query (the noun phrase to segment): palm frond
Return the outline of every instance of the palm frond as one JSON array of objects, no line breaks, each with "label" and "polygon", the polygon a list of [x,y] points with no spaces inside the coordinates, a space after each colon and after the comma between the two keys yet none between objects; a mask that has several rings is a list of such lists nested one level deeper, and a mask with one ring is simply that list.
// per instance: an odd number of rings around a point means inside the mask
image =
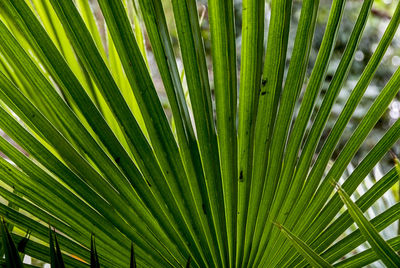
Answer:
[{"label": "palm frond", "polygon": [[[399,180],[398,163],[376,180],[369,179],[370,174],[400,138],[400,119],[394,122],[355,167],[352,161],[396,96],[400,87],[400,67],[386,82],[343,147],[338,151],[338,144],[392,42],[400,22],[400,3],[396,7],[378,44],[332,127],[327,122],[346,81],[372,10],[373,0],[360,1],[357,18],[326,92],[321,92],[341,30],[341,24],[346,4],[345,0],[332,1],[319,51],[308,78],[308,71],[316,26],[321,9],[319,0],[305,0],[300,3],[287,0],[209,0],[202,13],[209,24],[211,50],[205,40],[209,29],[199,20],[198,3],[194,0],[64,0],[1,0],[0,5],[0,130],[5,133],[0,138],[0,197],[0,214],[8,223],[2,222],[2,244],[0,265],[23,267],[19,254],[25,254],[58,267],[141,267],[246,267],[363,266],[379,260],[390,266],[398,265],[399,237],[380,236],[380,232],[400,219],[399,204],[393,201],[370,214],[363,214],[375,208]],[[291,25],[294,5],[301,5],[300,16],[292,39]],[[237,8],[242,12],[242,28],[237,30]],[[235,34],[241,34],[241,42],[237,42]],[[337,192],[334,187],[338,182],[342,185]],[[171,5],[171,12],[167,13],[166,4]],[[167,100],[160,96],[161,91],[165,92]]]}]

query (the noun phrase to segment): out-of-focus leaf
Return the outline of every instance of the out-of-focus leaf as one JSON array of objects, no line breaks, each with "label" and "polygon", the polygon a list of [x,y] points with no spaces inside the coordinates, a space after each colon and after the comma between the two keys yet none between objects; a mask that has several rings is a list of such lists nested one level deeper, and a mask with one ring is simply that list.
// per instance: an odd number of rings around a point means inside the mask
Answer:
[{"label": "out-of-focus leaf", "polygon": [[19,255],[16,247],[8,230],[5,223],[4,219],[2,219],[1,222],[1,226],[2,242],[5,253],[5,258],[6,262],[5,267],[10,268],[22,268],[23,266],[22,262]]},{"label": "out-of-focus leaf", "polygon": [[[63,261],[61,250],[58,243],[55,230],[52,231],[50,226],[49,229],[50,243],[49,241],[50,250],[51,266],[55,268],[65,268],[64,262]],[[53,237],[54,235],[54,239],[53,241]]]},{"label": "out-of-focus leaf", "polygon": [[130,268],[136,268],[136,262],[134,248],[133,243],[131,243],[131,248],[130,263]]},{"label": "out-of-focus leaf", "polygon": [[186,268],[190,268],[191,259],[190,255],[187,261]]},{"label": "out-of-focus leaf", "polygon": [[100,268],[100,265],[97,252],[95,238],[93,234],[92,233],[91,240],[91,250],[90,267],[93,268]]},{"label": "out-of-focus leaf", "polygon": [[31,231],[29,230],[26,234],[26,236],[18,243],[17,248],[18,252],[23,253],[25,252],[25,248],[26,248],[28,242],[29,242]]}]

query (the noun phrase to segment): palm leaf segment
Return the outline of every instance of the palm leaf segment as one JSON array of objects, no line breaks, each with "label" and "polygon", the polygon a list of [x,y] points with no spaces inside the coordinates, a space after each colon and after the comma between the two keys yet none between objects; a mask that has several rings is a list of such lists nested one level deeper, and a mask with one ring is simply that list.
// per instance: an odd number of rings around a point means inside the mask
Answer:
[{"label": "palm leaf segment", "polygon": [[[377,232],[400,218],[397,204],[369,221],[362,214],[398,181],[398,174],[395,167],[354,203],[348,198],[400,137],[400,121],[396,121],[335,193],[335,186],[359,148],[396,95],[400,86],[400,71],[396,72],[380,93],[328,171],[328,164],[345,128],[375,73],[400,23],[400,4],[396,9],[385,32],[315,160],[314,156],[333,105],[347,76],[373,4],[372,0],[363,2],[340,63],[311,125],[309,125],[338,35],[346,0],[333,0],[320,49],[309,79],[305,79],[319,6],[319,0],[303,0],[290,63],[285,76],[292,0],[272,0],[269,26],[264,24],[266,2],[262,0],[243,0],[240,69],[236,62],[234,1],[208,0],[213,77],[211,81],[195,0],[174,0],[163,3],[159,0],[99,0],[95,3],[84,1],[2,0],[0,4],[0,128],[6,135],[0,138],[0,150],[6,156],[0,159],[0,194],[10,205],[0,204],[0,213],[12,226],[15,233],[28,230],[37,241],[49,241],[46,222],[59,231],[57,240],[67,263],[79,268],[89,264],[108,267],[126,267],[134,244],[135,254],[130,266],[161,267],[281,267],[310,264],[320,266],[365,265],[379,259],[388,264],[398,263],[399,237],[384,241]],[[179,71],[167,17],[163,4],[172,5],[184,73]],[[167,99],[160,98],[151,74],[148,58],[149,46],[155,58]],[[50,260],[45,247],[39,242],[24,245],[25,253],[42,260]],[[372,248],[339,264],[339,259],[367,240]],[[361,227],[346,237],[340,235],[355,222]],[[12,239],[3,223],[4,242]],[[93,233],[96,237],[96,246],[89,240]],[[264,50],[264,36],[267,31],[268,39]],[[344,213],[342,197],[349,211]],[[5,250],[16,254],[15,246]],[[167,116],[164,110],[165,104],[171,114]],[[294,112],[297,101],[300,109]]]}]

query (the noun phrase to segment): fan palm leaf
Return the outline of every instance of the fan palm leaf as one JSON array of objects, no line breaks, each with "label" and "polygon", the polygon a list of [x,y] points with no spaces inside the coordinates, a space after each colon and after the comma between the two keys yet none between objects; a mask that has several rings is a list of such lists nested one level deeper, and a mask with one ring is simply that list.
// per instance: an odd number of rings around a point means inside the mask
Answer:
[{"label": "fan palm leaf", "polygon": [[[398,169],[392,168],[367,190],[350,198],[379,162],[400,138],[400,119],[393,124],[358,165],[346,175],[345,171],[369,134],[397,94],[400,87],[400,68],[396,71],[380,92],[332,164],[331,160],[344,131],[392,41],[400,22],[400,3],[396,8],[379,43],[327,137],[322,136],[334,104],[346,80],[372,8],[373,0],[364,0],[343,54],[325,95],[320,94],[338,36],[346,0],[333,0],[320,48],[309,78],[306,78],[320,0],[303,0],[292,51],[288,47],[293,2],[289,0],[243,0],[240,65],[237,60],[234,0],[208,0],[211,46],[211,57],[207,58],[196,0],[170,0],[179,46],[179,56],[171,38],[169,21],[162,0],[64,0],[0,0],[0,129],[5,133],[0,138],[0,196],[8,202],[0,203],[0,214],[10,225],[2,224],[4,263],[21,262],[13,240],[21,243],[21,251],[37,259],[79,267],[127,267],[168,267],[272,267],[323,266],[358,267],[379,260],[392,267],[398,264],[399,236],[386,240],[378,233],[400,218],[398,202],[370,219],[363,214],[399,181]],[[365,242],[372,247],[345,260],[348,253]],[[154,57],[162,82],[157,84],[148,55]],[[53,245],[53,234],[48,235],[48,224],[57,229],[56,250]],[[265,22],[266,7],[270,7],[269,24]],[[183,71],[178,68],[177,58],[183,63]],[[167,100],[160,96],[160,91],[166,92]],[[321,98],[322,104],[317,109],[315,104]],[[22,236],[29,232],[29,240]]]}]

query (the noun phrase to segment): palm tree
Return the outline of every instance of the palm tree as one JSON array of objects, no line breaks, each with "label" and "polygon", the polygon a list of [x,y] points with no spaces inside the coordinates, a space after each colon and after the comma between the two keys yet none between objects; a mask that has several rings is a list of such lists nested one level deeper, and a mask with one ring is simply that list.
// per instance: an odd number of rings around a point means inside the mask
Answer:
[{"label": "palm tree", "polygon": [[[345,6],[345,0],[333,0],[323,39],[310,78],[305,78],[319,5],[319,0],[303,0],[289,67],[285,74],[292,0],[272,0],[269,26],[264,25],[265,0],[242,0],[242,36],[240,68],[236,65],[235,20],[232,0],[208,0],[214,96],[211,89],[207,64],[195,0],[171,0],[184,72],[179,72],[162,2],[158,0],[123,1],[119,0],[98,0],[104,25],[86,0],[0,0],[0,127],[8,136],[0,139],[0,150],[5,156],[0,159],[0,195],[9,205],[0,204],[0,213],[12,229],[14,241],[19,242],[28,230],[31,237],[24,247],[25,254],[49,262],[47,245],[49,224],[57,230],[57,236],[66,264],[75,267],[85,267],[90,262],[91,234],[95,234],[100,265],[107,267],[127,267],[133,242],[138,267],[183,267],[191,257],[191,267],[278,267],[317,266],[359,267],[379,260],[389,267],[400,267],[400,236],[384,241],[379,232],[400,218],[400,204],[395,204],[369,221],[363,214],[399,180],[398,164],[354,202],[350,197],[374,167],[400,137],[400,120],[396,121],[340,186],[338,181],[363,142],[396,95],[400,86],[400,70],[396,72],[377,97],[329,169],[328,164],[345,128],[377,69],[400,23],[400,4],[396,9],[379,43],[327,138],[322,141],[321,137],[333,105],[345,81],[372,7],[373,0],[364,0],[340,63],[318,110],[314,107],[331,58]],[[157,64],[172,116],[169,121],[158,95],[148,64],[144,28]],[[370,248],[347,259],[341,259],[363,242],[368,242]],[[354,223],[358,228],[346,236],[341,235]],[[264,50],[265,28],[268,32],[267,44]],[[323,145],[316,155],[316,148],[321,141]],[[98,26],[106,27],[103,35]],[[313,112],[317,116],[310,124]]]}]

